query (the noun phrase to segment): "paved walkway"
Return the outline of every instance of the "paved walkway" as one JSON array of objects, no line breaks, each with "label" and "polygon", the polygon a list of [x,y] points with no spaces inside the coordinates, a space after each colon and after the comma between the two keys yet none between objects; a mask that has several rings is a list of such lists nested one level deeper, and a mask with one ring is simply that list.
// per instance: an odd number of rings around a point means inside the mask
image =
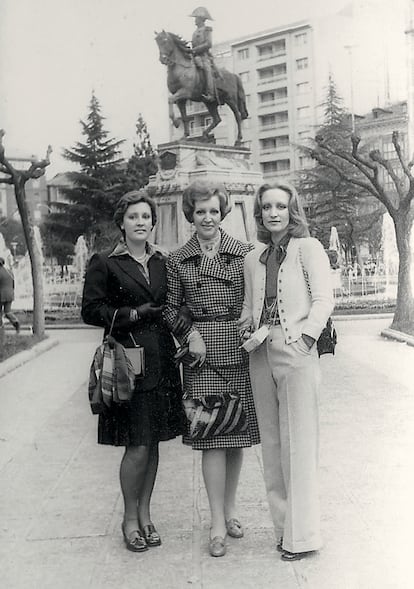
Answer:
[{"label": "paved walkway", "polygon": [[162,444],[160,469],[153,502],[153,517],[163,538],[163,545],[138,556],[125,550],[120,531],[122,504],[117,480],[121,449],[96,445],[96,418],[89,413],[85,383],[89,362],[100,335],[98,330],[52,332],[61,344],[0,379],[0,586],[9,589],[180,589],[188,587],[208,589],[246,588],[377,589],[408,589],[414,586],[414,576],[411,562],[414,515],[414,476],[413,441],[414,406],[413,371],[414,349],[398,342],[385,340],[378,335],[390,320],[337,322],[340,343],[336,357],[323,357],[324,384],[321,394],[321,493],[325,546],[318,556],[294,563],[284,563],[275,549],[262,479],[259,447],[246,451],[240,487],[239,512],[247,532],[244,540],[229,539],[229,550],[225,558],[213,559],[207,554],[208,522],[207,501],[200,474],[199,454],[184,447],[179,440]]}]

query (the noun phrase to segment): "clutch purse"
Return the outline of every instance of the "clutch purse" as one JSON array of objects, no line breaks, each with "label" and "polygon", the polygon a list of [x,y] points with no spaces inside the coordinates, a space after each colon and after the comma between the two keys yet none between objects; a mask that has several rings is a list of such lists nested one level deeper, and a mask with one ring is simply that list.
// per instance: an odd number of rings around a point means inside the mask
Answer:
[{"label": "clutch purse", "polygon": [[128,348],[124,347],[125,353],[129,359],[132,365],[134,373],[136,377],[145,377],[145,351],[144,347],[137,344],[134,338],[130,332],[131,341],[132,340],[135,347]]}]

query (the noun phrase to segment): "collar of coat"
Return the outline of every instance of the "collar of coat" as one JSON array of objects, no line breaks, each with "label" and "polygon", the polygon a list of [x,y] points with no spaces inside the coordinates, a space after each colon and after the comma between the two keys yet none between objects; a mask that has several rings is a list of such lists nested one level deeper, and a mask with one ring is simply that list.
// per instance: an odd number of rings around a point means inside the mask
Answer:
[{"label": "collar of coat", "polygon": [[[226,254],[234,256],[242,256],[246,253],[241,242],[232,237],[221,229],[220,228],[221,236],[221,240],[218,252],[220,254]],[[200,245],[195,233],[181,249],[179,253],[179,261],[182,262],[197,257],[201,257],[202,253]]]},{"label": "collar of coat", "polygon": [[[127,245],[124,239],[122,237],[108,257],[113,257],[117,256],[130,255]],[[158,257],[166,257],[166,252],[156,245],[148,242],[147,241],[145,246],[146,252],[151,258],[154,255]]]}]

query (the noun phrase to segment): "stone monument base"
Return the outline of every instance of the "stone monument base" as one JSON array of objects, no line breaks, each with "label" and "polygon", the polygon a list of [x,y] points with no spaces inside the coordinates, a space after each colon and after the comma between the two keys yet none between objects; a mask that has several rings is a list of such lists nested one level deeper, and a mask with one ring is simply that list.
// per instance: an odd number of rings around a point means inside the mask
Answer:
[{"label": "stone monument base", "polygon": [[151,177],[147,189],[158,205],[158,220],[155,232],[155,242],[169,250],[173,250],[185,243],[193,232],[191,226],[186,220],[182,212],[182,194],[186,187],[195,180],[201,179],[224,184],[231,197],[232,210],[222,223],[223,229],[233,236],[243,241],[254,241],[256,236],[253,208],[254,196],[263,179],[261,173],[251,169],[250,158],[251,152],[246,148],[215,145],[208,143],[197,143],[193,141],[178,141],[158,145],[159,167],[157,174]]}]

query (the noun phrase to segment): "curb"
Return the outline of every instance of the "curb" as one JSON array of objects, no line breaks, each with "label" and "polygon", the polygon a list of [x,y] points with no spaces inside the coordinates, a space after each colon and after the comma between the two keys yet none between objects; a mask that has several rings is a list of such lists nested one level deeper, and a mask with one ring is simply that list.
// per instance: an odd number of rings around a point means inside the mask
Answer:
[{"label": "curb", "polygon": [[394,313],[368,313],[366,314],[342,314],[344,315],[339,314],[337,315],[333,314],[332,317],[333,321],[343,321],[360,320],[383,319],[389,318],[391,319],[394,315]]},{"label": "curb", "polygon": [[59,340],[48,338],[36,344],[31,349],[22,351],[16,354],[0,363],[0,378],[23,365],[41,354],[49,350],[59,344]]},{"label": "curb", "polygon": [[387,328],[381,331],[381,336],[390,339],[395,340],[402,343],[405,343],[410,346],[414,347],[414,336],[389,328]]}]

